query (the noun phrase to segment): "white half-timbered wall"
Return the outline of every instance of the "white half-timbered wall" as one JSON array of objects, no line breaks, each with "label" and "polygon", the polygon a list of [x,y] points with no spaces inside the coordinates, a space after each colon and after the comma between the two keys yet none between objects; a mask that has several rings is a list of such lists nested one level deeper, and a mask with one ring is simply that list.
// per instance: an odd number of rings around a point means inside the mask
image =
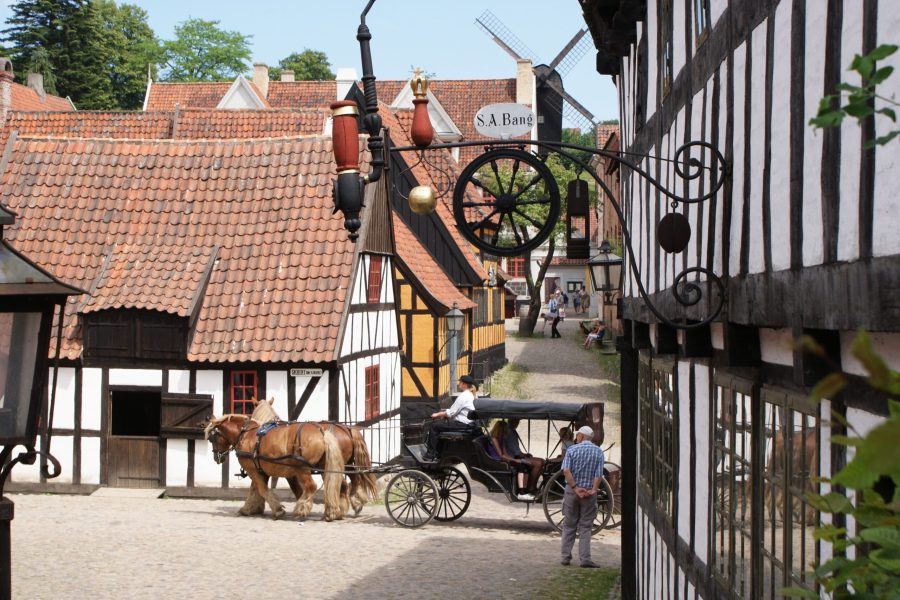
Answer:
[{"label": "white half-timbered wall", "polygon": [[[365,254],[360,257],[343,338],[340,342],[339,369],[339,419],[346,423],[366,423],[363,431],[373,462],[386,462],[400,453],[400,428],[401,368],[392,261],[388,256],[381,257],[381,281],[379,302],[368,302],[368,292],[371,255]],[[365,375],[366,369],[378,366],[379,396],[378,416],[367,419]]]},{"label": "white half-timbered wall", "polygon": [[[728,284],[729,303],[709,331],[710,353],[692,357],[682,331],[672,341],[652,322],[645,330],[651,347],[640,351],[651,377],[661,369],[671,375],[672,389],[664,393],[638,377],[637,396],[648,403],[631,430],[622,430],[637,446],[636,541],[634,573],[630,573],[638,598],[779,598],[781,569],[790,574],[788,584],[815,586],[802,575],[812,561],[828,559],[830,548],[811,539],[814,523],[802,523],[799,506],[789,534],[776,505],[764,506],[762,538],[742,538],[760,547],[741,547],[741,530],[751,526],[741,515],[741,499],[729,499],[719,512],[732,514],[724,520],[716,514],[717,491],[725,477],[751,485],[741,461],[752,430],[763,431],[766,486],[779,487],[772,431],[798,442],[811,429],[815,429],[815,469],[824,476],[833,473],[833,459],[849,460],[842,447],[830,444],[832,402],[810,407],[804,402],[812,382],[801,381],[805,358],[793,349],[798,337],[812,329],[833,344],[829,352],[849,374],[865,375],[850,351],[857,327],[872,330],[876,349],[894,369],[900,366],[900,328],[880,286],[897,291],[900,239],[895,230],[900,219],[900,143],[869,150],[862,146],[874,133],[848,118],[838,130],[826,132],[808,126],[822,97],[841,81],[860,83],[847,69],[855,54],[862,54],[881,43],[900,43],[900,15],[892,2],[689,0],[647,0],[646,19],[636,24],[638,42],[622,60],[618,77],[622,146],[641,167],[679,195],[699,195],[699,180],[685,184],[676,178],[673,164],[636,156],[672,158],[680,145],[699,139],[720,148],[729,163],[729,176],[715,200],[676,209],[687,215],[694,234],[684,255],[669,256],[657,245],[656,224],[670,209],[670,201],[631,170],[623,172],[621,198],[643,284],[650,294],[668,293],[678,272],[692,265],[708,266]],[[662,93],[658,46],[663,1],[672,9],[673,70],[669,96]],[[752,369],[730,367],[727,359],[737,348],[727,332],[735,324],[758,332],[758,357]],[[847,420],[862,434],[882,420],[886,406],[842,398]],[[625,275],[626,318],[636,329],[649,320],[641,306],[634,272]],[[710,12],[708,37],[699,41],[694,17],[705,4]],[[722,410],[751,405],[751,399],[763,409],[742,419],[739,408],[723,422]],[[900,76],[894,75],[878,91],[886,97],[900,96]],[[752,582],[750,556],[761,551],[762,574]],[[656,447],[641,445],[644,433],[661,433]],[[663,461],[674,470],[672,480],[652,469]],[[886,120],[875,120],[878,136],[893,126]],[[878,64],[900,67],[900,55]],[[642,66],[637,59],[642,42],[647,45]],[[648,446],[667,455],[646,456]],[[781,503],[791,512],[790,498]]]}]

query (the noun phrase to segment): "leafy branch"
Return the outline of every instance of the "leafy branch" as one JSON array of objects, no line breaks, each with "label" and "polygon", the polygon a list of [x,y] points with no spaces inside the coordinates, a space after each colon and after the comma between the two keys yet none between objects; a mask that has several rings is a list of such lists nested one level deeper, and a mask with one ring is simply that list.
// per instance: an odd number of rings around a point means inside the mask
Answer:
[{"label": "leafy branch", "polygon": [[[852,536],[846,527],[824,524],[816,529],[814,538],[832,544],[833,558],[815,566],[813,576],[825,592],[834,593],[834,598],[897,598],[900,587],[900,498],[896,493],[900,477],[900,403],[890,398],[888,418],[864,436],[831,436],[832,443],[855,448],[853,459],[832,477],[821,481],[857,492],[848,496],[835,490],[823,495],[808,493],[807,499],[813,507],[825,514],[843,514],[855,520],[858,531]],[[873,348],[870,336],[861,331],[853,343],[852,352],[868,372],[868,385],[893,397],[900,395],[900,372],[891,369]],[[814,399],[832,398],[845,389],[849,381],[845,373],[838,371],[825,377],[813,389],[810,395]],[[824,349],[811,338],[803,337],[799,344],[800,348],[827,359]],[[807,589],[794,587],[782,589],[782,593],[789,597],[820,598],[817,593]],[[848,430],[857,433],[840,414],[834,413],[833,418]],[[886,490],[888,481],[893,484],[893,494]]]},{"label": "leafy branch", "polygon": [[[898,123],[895,108],[900,108],[900,104],[893,97],[888,98],[877,93],[876,88],[892,75],[895,67],[889,66],[878,67],[877,62],[894,54],[898,49],[897,45],[881,44],[866,55],[856,55],[851,63],[849,70],[858,73],[861,79],[862,86],[844,82],[836,85],[836,93],[823,97],[820,102],[817,115],[809,121],[812,126],[823,129],[837,127],[849,116],[856,119],[861,125],[864,120],[880,115],[888,118],[893,123]],[[886,134],[866,142],[866,147],[870,148],[876,145],[884,145],[900,135],[900,129],[893,129]]]}]

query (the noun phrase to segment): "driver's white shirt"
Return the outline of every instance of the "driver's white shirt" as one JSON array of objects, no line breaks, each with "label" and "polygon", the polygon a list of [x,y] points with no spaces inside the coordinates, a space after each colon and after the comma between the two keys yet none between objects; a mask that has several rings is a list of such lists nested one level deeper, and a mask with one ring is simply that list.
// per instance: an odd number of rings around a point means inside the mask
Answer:
[{"label": "driver's white shirt", "polygon": [[468,418],[469,411],[474,411],[474,394],[469,390],[465,390],[458,396],[450,408],[446,411],[448,419],[454,420],[467,425],[470,425],[474,422]]}]

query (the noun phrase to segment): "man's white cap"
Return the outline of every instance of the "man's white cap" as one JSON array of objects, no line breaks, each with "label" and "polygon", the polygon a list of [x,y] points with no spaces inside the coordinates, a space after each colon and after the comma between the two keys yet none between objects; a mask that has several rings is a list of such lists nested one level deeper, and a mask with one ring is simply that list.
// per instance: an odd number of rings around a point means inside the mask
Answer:
[{"label": "man's white cap", "polygon": [[585,426],[580,427],[576,432],[576,434],[581,434],[589,438],[593,438],[593,431],[590,427],[585,425]]}]

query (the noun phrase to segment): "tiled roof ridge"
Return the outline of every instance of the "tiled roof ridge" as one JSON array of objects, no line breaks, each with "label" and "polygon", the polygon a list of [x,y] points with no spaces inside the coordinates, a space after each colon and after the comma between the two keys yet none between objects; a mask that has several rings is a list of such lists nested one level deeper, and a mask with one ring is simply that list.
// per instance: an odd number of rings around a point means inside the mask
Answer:
[{"label": "tiled roof ridge", "polygon": [[[333,137],[320,134],[311,134],[291,136],[284,136],[253,138],[230,138],[226,139],[192,138],[122,138],[100,137],[76,137],[57,135],[40,136],[32,134],[17,136],[16,142],[30,141],[53,142],[107,142],[119,144],[132,143],[151,143],[173,145],[204,145],[247,144],[277,141],[328,141]],[[361,133],[360,138],[365,137]]]},{"label": "tiled roof ridge", "polygon": [[[102,109],[86,109],[74,111],[68,110],[29,110],[13,109],[8,111],[8,115],[64,115],[76,118],[80,115],[97,115],[108,114],[123,115],[170,116],[176,113],[175,109],[167,110],[158,109],[145,111],[140,109],[130,110]],[[217,112],[265,114],[280,113],[311,113],[326,112],[330,114],[330,109],[323,107],[277,107],[264,109],[254,108],[218,108],[188,107],[178,106],[178,113],[191,112]]]}]

